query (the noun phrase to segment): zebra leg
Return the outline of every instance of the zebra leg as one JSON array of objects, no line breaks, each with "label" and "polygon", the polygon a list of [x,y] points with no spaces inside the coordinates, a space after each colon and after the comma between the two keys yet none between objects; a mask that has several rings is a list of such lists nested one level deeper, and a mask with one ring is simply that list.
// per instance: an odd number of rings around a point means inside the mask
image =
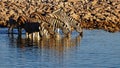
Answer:
[{"label": "zebra leg", "polygon": [[38,31],[37,33],[37,37],[38,41],[40,40],[40,36]]},{"label": "zebra leg", "polygon": [[43,36],[43,32],[41,30],[39,33],[40,38],[41,37]]},{"label": "zebra leg", "polygon": [[11,32],[13,35],[13,27],[11,27]]},{"label": "zebra leg", "polygon": [[10,27],[8,29],[8,34],[13,33],[13,29],[14,28]]},{"label": "zebra leg", "polygon": [[32,35],[32,40],[35,41],[36,39],[36,32],[33,32]]},{"label": "zebra leg", "polygon": [[33,45],[34,40],[33,39],[33,33],[27,33],[26,31],[26,36],[29,44],[32,45]]},{"label": "zebra leg", "polygon": [[29,36],[27,32],[26,33],[26,38],[29,38]]},{"label": "zebra leg", "polygon": [[22,29],[19,27],[17,27],[18,33],[18,38],[21,38]]},{"label": "zebra leg", "polygon": [[8,29],[8,34],[10,34],[11,33],[10,26]]},{"label": "zebra leg", "polygon": [[33,33],[32,33],[30,34],[29,35],[29,39],[31,39],[33,43]]},{"label": "zebra leg", "polygon": [[33,35],[33,41],[38,44],[39,44],[40,37],[39,32],[34,32]]},{"label": "zebra leg", "polygon": [[21,36],[22,32],[22,28],[18,27],[18,36]]},{"label": "zebra leg", "polygon": [[36,40],[34,41],[38,40],[37,41],[41,39],[40,38],[39,32],[34,32],[33,35],[33,40]]}]

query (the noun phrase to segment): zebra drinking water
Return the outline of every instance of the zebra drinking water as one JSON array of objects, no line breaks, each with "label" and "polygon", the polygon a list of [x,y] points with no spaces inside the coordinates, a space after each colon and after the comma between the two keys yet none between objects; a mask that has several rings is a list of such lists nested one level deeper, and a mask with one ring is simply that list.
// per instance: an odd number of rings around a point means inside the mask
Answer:
[{"label": "zebra drinking water", "polygon": [[69,36],[69,34],[71,30],[69,24],[64,23],[64,22],[57,18],[47,16],[43,16],[41,13],[37,12],[32,12],[34,13],[31,13],[30,17],[36,17],[36,15],[38,19],[39,17],[39,19],[47,22],[51,24],[49,25],[52,25],[53,26],[54,34],[58,34],[57,33],[56,31],[60,29],[61,29],[65,36]]},{"label": "zebra drinking water", "polygon": [[81,25],[78,21],[71,17],[67,15],[63,9],[64,8],[61,8],[55,11],[51,14],[49,15],[51,16],[61,20],[67,24],[69,24],[71,27],[71,29],[74,29],[70,31],[72,32],[74,30],[76,30],[81,36],[83,32],[83,31],[81,27]]}]

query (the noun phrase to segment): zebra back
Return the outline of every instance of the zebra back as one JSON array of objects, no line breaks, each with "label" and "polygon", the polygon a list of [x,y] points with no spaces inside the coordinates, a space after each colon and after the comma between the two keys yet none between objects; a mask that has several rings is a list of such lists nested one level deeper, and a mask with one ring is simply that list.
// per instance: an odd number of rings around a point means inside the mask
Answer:
[{"label": "zebra back", "polygon": [[17,25],[20,26],[24,24],[25,24],[28,19],[28,17],[24,16],[19,16],[17,20]]}]

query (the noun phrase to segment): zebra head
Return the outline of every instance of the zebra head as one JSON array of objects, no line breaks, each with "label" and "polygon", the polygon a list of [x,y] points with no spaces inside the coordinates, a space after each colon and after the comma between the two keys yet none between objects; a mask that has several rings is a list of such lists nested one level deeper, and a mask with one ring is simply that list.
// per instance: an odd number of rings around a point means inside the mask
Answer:
[{"label": "zebra head", "polygon": [[81,24],[79,23],[77,23],[75,24],[76,28],[75,28],[78,33],[80,33],[81,36],[83,32],[83,30],[81,27]]},{"label": "zebra head", "polygon": [[62,30],[64,34],[72,33],[71,32],[71,26],[67,23],[63,23]]}]

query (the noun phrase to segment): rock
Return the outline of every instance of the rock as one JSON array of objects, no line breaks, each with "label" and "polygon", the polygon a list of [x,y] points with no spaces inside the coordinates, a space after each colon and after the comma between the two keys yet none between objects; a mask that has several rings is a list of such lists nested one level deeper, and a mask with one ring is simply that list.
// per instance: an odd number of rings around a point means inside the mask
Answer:
[{"label": "rock", "polygon": [[79,20],[80,18],[80,16],[74,13],[74,14],[71,15],[74,19]]},{"label": "rock", "polygon": [[81,22],[83,26],[82,26],[83,28],[94,29],[104,29],[104,30],[113,32],[116,31],[120,31],[120,1],[118,0],[1,0],[0,3],[0,15],[2,16],[1,18],[0,16],[2,25],[5,25],[5,23],[9,18],[11,15],[15,15],[15,17],[18,17],[20,15],[25,15],[29,16],[29,14],[35,11],[36,11],[49,14],[58,9],[62,7],[68,15],[69,15],[75,19],[80,21]]}]

